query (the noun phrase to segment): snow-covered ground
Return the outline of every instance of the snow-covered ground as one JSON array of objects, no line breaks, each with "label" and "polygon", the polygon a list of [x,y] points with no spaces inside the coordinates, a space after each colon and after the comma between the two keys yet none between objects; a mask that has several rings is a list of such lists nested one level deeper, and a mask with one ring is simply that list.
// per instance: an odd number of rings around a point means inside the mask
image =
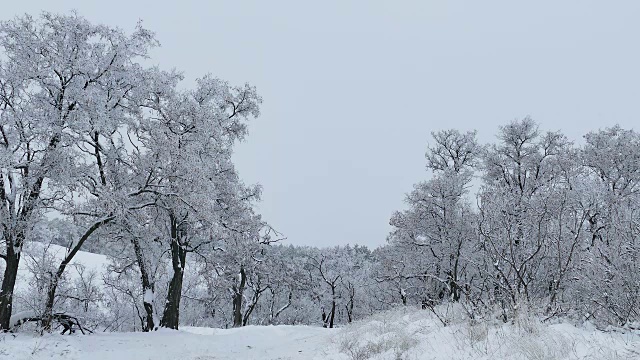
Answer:
[{"label": "snow-covered ground", "polygon": [[579,359],[605,360],[614,359],[640,359],[640,333],[603,332],[583,327],[579,328],[566,324],[543,325],[530,319],[513,325],[495,325],[479,324],[471,327],[467,322],[453,323],[445,327],[426,311],[414,310],[397,310],[378,314],[368,319],[340,329],[302,326],[250,326],[236,329],[184,328],[180,331],[164,330],[152,333],[99,333],[91,335],[46,335],[42,337],[26,333],[14,335],[0,335],[0,359],[32,360],[57,359],[124,360],[128,359],[141,360],[185,359],[190,360],[241,359],[331,359],[339,360],[390,359]]},{"label": "snow-covered ground", "polygon": [[348,355],[345,359],[477,359],[485,360],[502,359],[585,359],[601,360],[620,359],[640,359],[640,332],[635,331],[615,332],[602,332],[588,326],[576,327],[566,323],[544,324],[537,319],[526,314],[515,320],[514,324],[503,324],[499,320],[471,325],[461,312],[454,309],[447,309],[443,306],[438,309],[441,318],[446,320],[449,325],[445,326],[432,314],[425,310],[403,309],[379,313],[370,318],[340,330],[336,338],[341,352]]},{"label": "snow-covered ground", "polygon": [[[340,329],[302,326],[250,326],[234,329],[221,329],[182,327],[180,331],[164,330],[151,333],[98,333],[91,335],[63,335],[51,334],[40,336],[24,331],[17,334],[0,334],[0,359],[15,360],[30,359],[34,360],[55,359],[123,360],[170,359],[202,360],[223,359],[326,359],[333,360],[396,359],[476,359],[483,360],[506,359],[582,359],[600,360],[621,359],[640,359],[640,331],[620,331],[602,332],[585,325],[576,327],[566,323],[544,324],[529,316],[523,316],[513,324],[504,325],[499,320],[471,325],[459,309],[442,307],[437,310],[448,323],[445,327],[430,311],[406,308],[383,312]],[[107,262],[104,256],[80,252],[75,261],[98,272],[103,271]],[[54,247],[58,257],[62,257],[64,248]],[[29,251],[43,250],[38,244],[33,244]],[[26,267],[21,267],[21,276],[26,276]]]},{"label": "snow-covered ground", "polygon": [[6,334],[0,342],[0,359],[58,359],[121,360],[132,359],[139,360],[186,359],[190,360],[237,359],[323,359],[330,349],[325,348],[333,332],[320,328],[296,326],[285,326],[263,327],[249,326],[244,328],[227,330],[198,328],[186,328],[182,331],[163,330],[149,334],[141,333],[116,333],[79,336],[48,335],[42,337],[20,334],[15,337]]}]

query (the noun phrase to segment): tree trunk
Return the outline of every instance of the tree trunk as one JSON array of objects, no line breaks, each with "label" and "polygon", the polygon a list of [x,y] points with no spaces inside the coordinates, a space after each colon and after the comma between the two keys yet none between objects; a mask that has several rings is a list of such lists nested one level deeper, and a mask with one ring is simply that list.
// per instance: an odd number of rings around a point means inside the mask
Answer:
[{"label": "tree trunk", "polygon": [[327,328],[328,326],[328,320],[329,318],[325,311],[324,307],[323,306],[321,316],[323,324],[323,328]]},{"label": "tree trunk", "polygon": [[258,303],[263,292],[267,290],[267,288],[262,288],[258,285],[253,287],[254,292],[250,302],[245,311],[242,320],[242,326],[246,326],[248,323],[249,318]]},{"label": "tree trunk", "polygon": [[461,295],[461,289],[458,283],[459,277],[458,279],[459,273],[459,265],[461,254],[462,240],[458,238],[458,244],[455,256],[455,260],[450,280],[451,280],[449,286],[450,286],[452,298],[454,302],[459,302]]},{"label": "tree trunk", "polygon": [[240,271],[240,282],[238,287],[234,287],[233,306],[233,327],[240,327],[243,325],[242,310],[242,306],[243,294],[246,283],[246,274],[242,265]]},{"label": "tree trunk", "polygon": [[174,215],[170,215],[171,227],[171,247],[173,275],[170,284],[160,326],[178,330],[179,321],[179,311],[184,271],[186,259],[186,251],[183,247],[181,241],[181,236],[178,230],[177,220]]},{"label": "tree trunk", "polygon": [[10,320],[12,313],[12,307],[13,293],[16,281],[20,257],[20,253],[15,251],[12,246],[7,246],[6,263],[2,285],[0,292],[0,331],[8,331],[11,325]]},{"label": "tree trunk", "polygon": [[143,331],[146,332],[157,330],[153,305],[153,301],[155,297],[155,287],[150,278],[140,243],[138,238],[133,238],[132,242],[138,265],[140,271],[143,291],[143,304],[146,314],[143,326]]},{"label": "tree trunk", "polygon": [[335,313],[336,309],[336,303],[335,286],[332,286],[332,306],[330,315],[329,328],[333,328],[334,324]]},{"label": "tree trunk", "polygon": [[42,315],[42,326],[45,331],[51,330],[51,323],[53,312],[53,308],[58,284],[66,268],[89,237],[98,229],[103,225],[113,220],[113,217],[108,217],[96,222],[89,228],[85,232],[68,254],[65,257],[60,264],[54,276],[50,281],[47,293],[47,299],[44,312]]},{"label": "tree trunk", "polygon": [[58,271],[55,275],[50,281],[47,292],[47,298],[45,306],[44,314],[42,316],[42,327],[44,331],[51,331],[51,325],[53,312],[53,308],[55,300],[55,296],[57,288],[59,278]]},{"label": "tree trunk", "polygon": [[[17,213],[17,217],[14,217],[15,201],[18,190],[14,188],[14,185],[10,185],[12,196],[8,197],[5,191],[5,187],[4,176],[0,174],[0,199],[2,208],[9,202],[8,209],[2,209],[9,213],[10,222],[13,223],[21,224],[19,230],[5,227],[3,235],[6,242],[6,253],[5,258],[6,266],[3,279],[2,286],[0,290],[0,331],[8,331],[10,326],[10,319],[12,312],[13,295],[22,248],[25,240],[26,230],[22,226],[29,223],[32,214],[39,200],[42,187],[45,179],[45,175],[35,178],[30,188],[25,189],[22,206]],[[46,171],[42,174],[46,174],[49,161],[49,155],[57,146],[60,141],[60,134],[54,134],[50,140],[40,165]],[[28,174],[29,168],[28,166],[22,170],[25,178],[29,178]]]},{"label": "tree trunk", "polygon": [[273,309],[274,304],[274,300],[272,298],[271,309],[271,313],[269,321],[269,325],[273,325],[274,322],[281,313],[291,306],[293,293],[291,290],[288,295],[288,300],[286,304],[279,309],[274,314]]},{"label": "tree trunk", "polygon": [[355,288],[351,288],[350,291],[348,304],[345,304],[345,306],[348,318],[348,323],[352,323],[353,319],[353,315],[355,299]]}]

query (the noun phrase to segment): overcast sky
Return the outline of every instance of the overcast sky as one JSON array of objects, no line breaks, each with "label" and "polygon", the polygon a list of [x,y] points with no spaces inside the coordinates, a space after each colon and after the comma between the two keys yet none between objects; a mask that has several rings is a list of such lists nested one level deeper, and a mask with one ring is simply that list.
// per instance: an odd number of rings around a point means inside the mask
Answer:
[{"label": "overcast sky", "polygon": [[481,142],[492,141],[499,125],[530,114],[544,129],[562,130],[575,141],[588,131],[618,124],[627,128],[637,127],[640,111],[640,1],[453,1],[317,1],[186,1],[40,1],[7,1],[2,4],[0,18],[7,19],[22,13],[37,14],[41,11],[66,12],[74,9],[92,21],[132,30],[138,19],[155,32],[163,47],[154,52],[154,62],[167,69],[174,67],[184,71],[190,81],[208,72],[236,84],[248,82],[257,87],[264,100],[261,117],[252,124],[249,138],[237,148],[236,159],[241,176],[249,183],[262,183],[265,192],[258,211],[293,244],[324,246],[359,243],[374,246],[383,244],[390,229],[387,221],[394,210],[403,208],[403,196],[417,182],[426,178],[424,155],[431,131],[448,128],[478,129]]}]

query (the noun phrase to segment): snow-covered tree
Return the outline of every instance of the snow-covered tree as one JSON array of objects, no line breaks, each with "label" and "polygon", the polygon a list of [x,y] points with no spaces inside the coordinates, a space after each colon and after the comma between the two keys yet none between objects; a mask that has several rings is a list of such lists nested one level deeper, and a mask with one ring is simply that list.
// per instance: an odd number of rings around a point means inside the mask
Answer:
[{"label": "snow-covered tree", "polygon": [[[29,230],[38,218],[48,211],[78,198],[98,197],[106,181],[103,172],[108,165],[102,156],[107,149],[116,151],[112,136],[131,114],[127,105],[127,95],[136,84],[136,74],[139,67],[136,63],[156,43],[152,35],[140,26],[129,36],[118,30],[103,26],[93,25],[77,15],[56,15],[44,13],[39,19],[25,16],[0,23],[0,46],[6,58],[0,65],[0,125],[1,131],[0,180],[1,218],[5,251],[2,256],[6,263],[0,299],[0,329],[7,329],[12,307],[12,296],[21,252]],[[84,236],[77,240],[80,244],[97,228],[109,221],[110,217],[99,217],[90,221]],[[94,194],[86,194],[86,181],[93,181]],[[55,293],[55,284],[57,275],[52,280],[51,291]],[[58,271],[63,272],[66,264],[62,264]]]},{"label": "snow-covered tree", "polygon": [[[388,239],[393,248],[401,252],[410,252],[409,256],[420,257],[418,261],[393,265],[383,277],[397,282],[399,279],[410,280],[414,283],[418,280],[427,287],[422,295],[422,302],[426,304],[435,302],[446,297],[454,301],[459,301],[464,287],[468,257],[475,244],[475,215],[471,210],[467,195],[473,176],[473,169],[479,156],[480,149],[475,139],[475,132],[461,133],[455,130],[448,130],[432,134],[435,143],[426,154],[428,169],[434,172],[431,180],[414,185],[414,190],[408,194],[405,200],[409,208],[392,216],[390,223],[394,228]],[[402,302],[406,303],[406,289],[401,288]]]},{"label": "snow-covered tree", "polygon": [[624,325],[631,321],[640,319],[640,315],[637,310],[640,303],[640,245],[638,241],[640,234],[640,134],[632,130],[626,130],[616,126],[585,135],[586,143],[582,151],[582,159],[591,176],[588,191],[593,199],[587,215],[589,237],[586,246],[587,250],[583,256],[583,271],[580,277],[580,303],[586,308],[587,318],[594,317],[596,320]]}]

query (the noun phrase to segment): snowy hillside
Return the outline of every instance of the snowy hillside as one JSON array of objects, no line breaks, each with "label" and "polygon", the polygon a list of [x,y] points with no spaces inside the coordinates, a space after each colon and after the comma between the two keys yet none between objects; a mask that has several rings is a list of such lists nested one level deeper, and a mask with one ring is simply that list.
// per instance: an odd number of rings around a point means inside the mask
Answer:
[{"label": "snowy hillside", "polygon": [[[33,266],[35,261],[40,260],[41,255],[45,252],[55,260],[56,267],[66,254],[67,250],[65,247],[53,244],[45,244],[38,242],[33,242],[25,245],[23,261],[20,262],[18,273],[18,280],[16,284],[17,289],[23,288],[28,280],[29,276],[29,267]],[[79,251],[71,262],[68,273],[71,278],[77,276],[76,266],[81,266],[86,270],[100,274],[105,272],[108,262],[108,258],[104,255],[81,251]]]}]

